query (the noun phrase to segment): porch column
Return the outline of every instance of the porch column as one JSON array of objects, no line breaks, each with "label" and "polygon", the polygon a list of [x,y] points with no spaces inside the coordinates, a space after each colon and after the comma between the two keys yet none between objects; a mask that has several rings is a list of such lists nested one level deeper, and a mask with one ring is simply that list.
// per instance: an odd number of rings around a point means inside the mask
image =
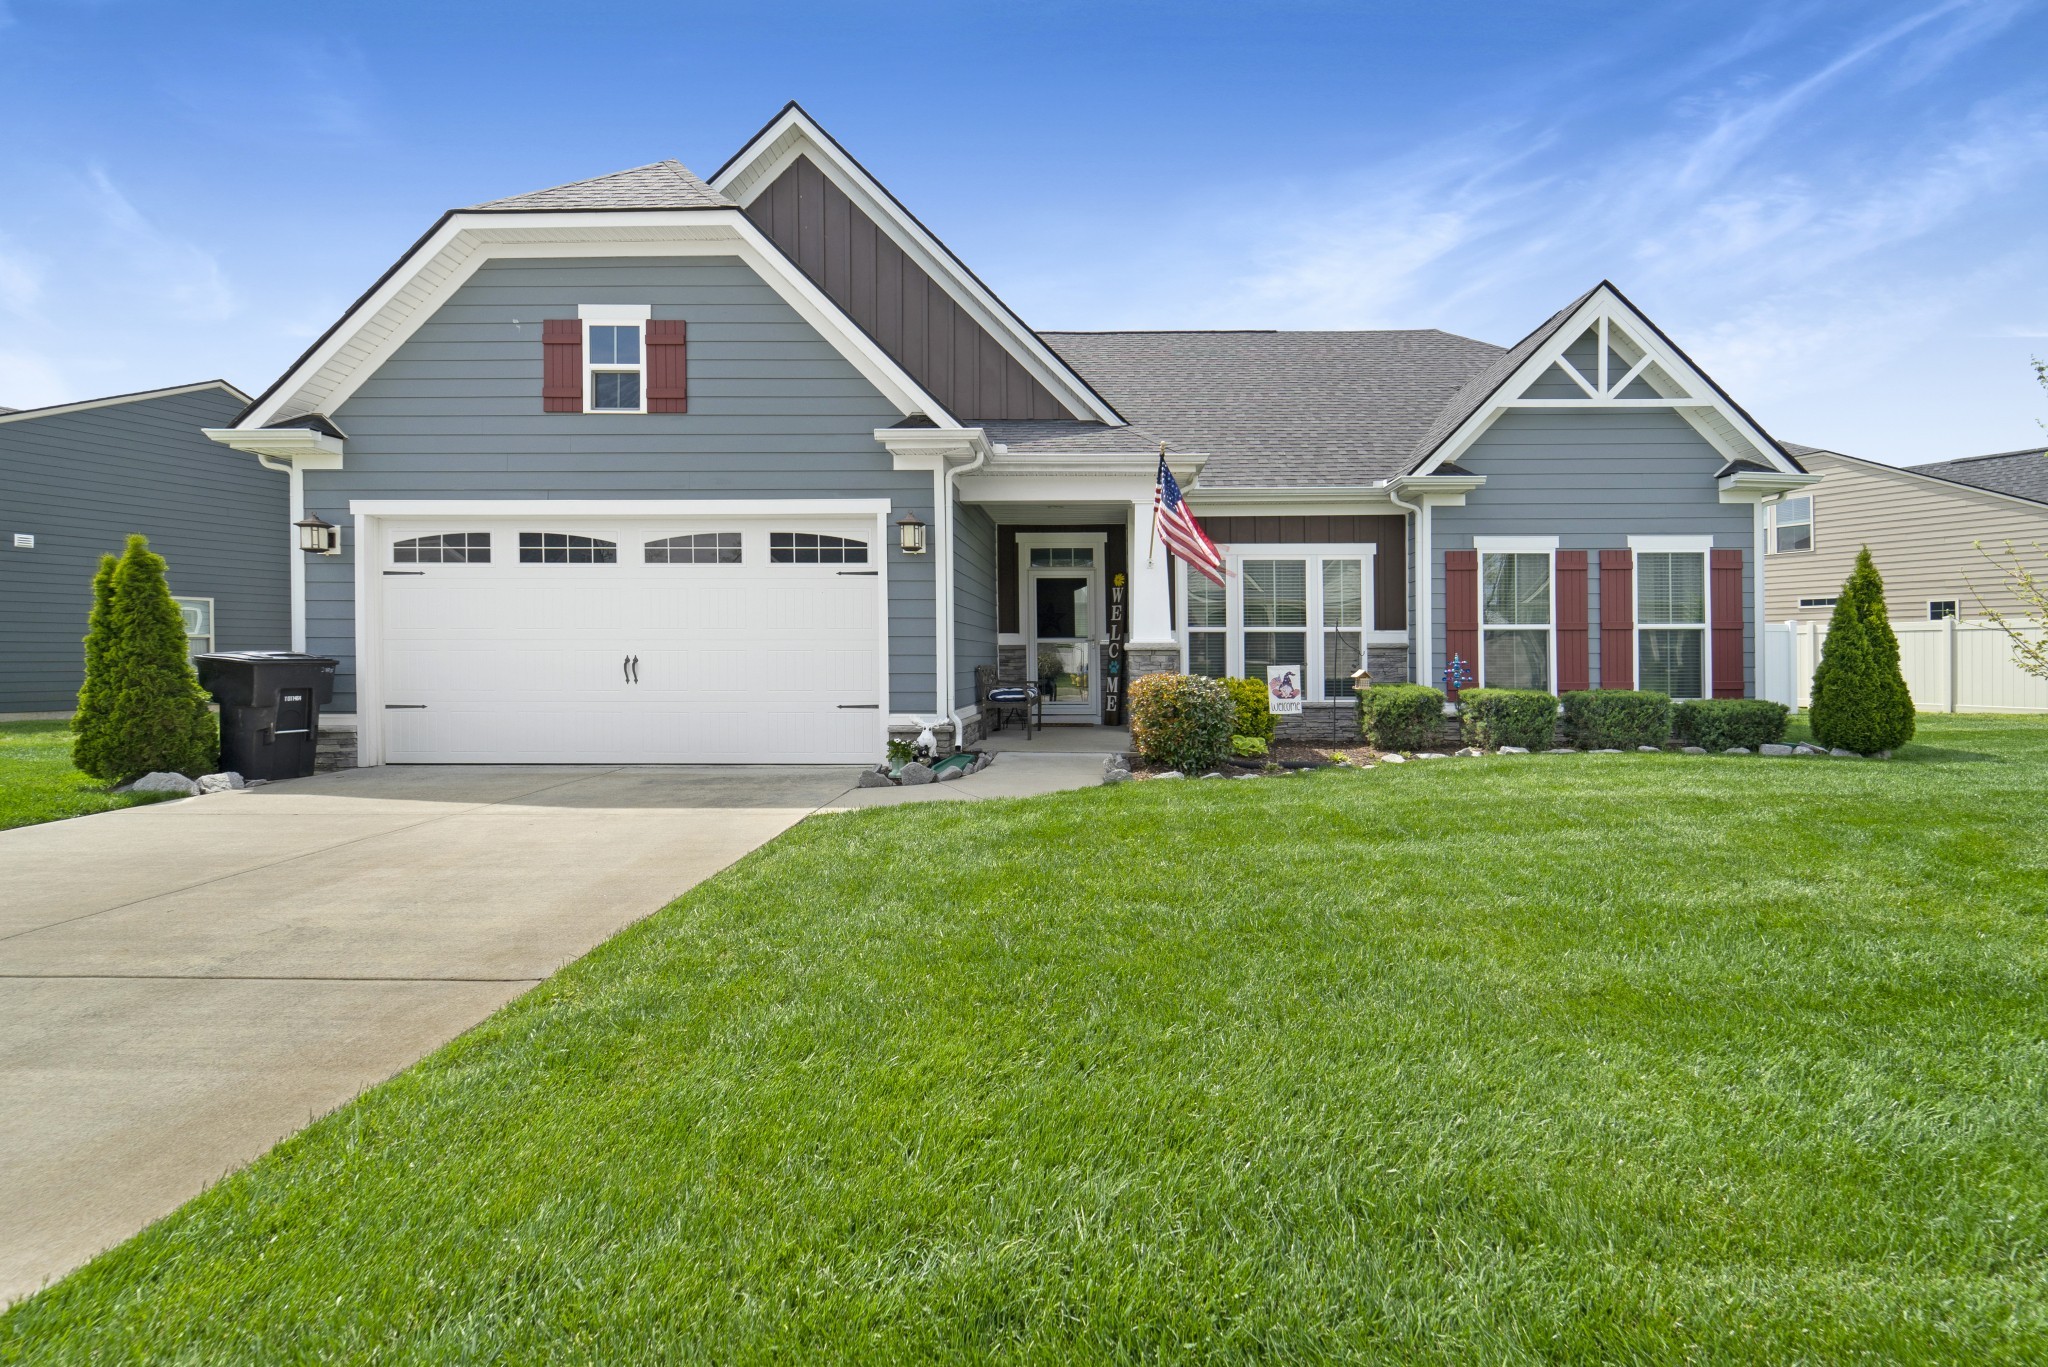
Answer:
[{"label": "porch column", "polygon": [[1146,673],[1180,670],[1179,648],[1173,632],[1168,575],[1168,552],[1164,545],[1150,545],[1152,503],[1149,497],[1143,503],[1133,499],[1128,530],[1129,599],[1130,610],[1127,651],[1131,658],[1131,677]]}]

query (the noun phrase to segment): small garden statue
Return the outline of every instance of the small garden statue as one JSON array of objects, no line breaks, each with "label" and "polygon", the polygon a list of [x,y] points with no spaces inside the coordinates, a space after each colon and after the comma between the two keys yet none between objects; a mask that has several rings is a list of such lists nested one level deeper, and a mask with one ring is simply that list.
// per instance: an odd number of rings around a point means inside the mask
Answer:
[{"label": "small garden statue", "polygon": [[1470,668],[1460,655],[1453,655],[1444,670],[1445,692],[1451,700],[1455,701],[1459,690],[1470,685],[1474,679]]}]

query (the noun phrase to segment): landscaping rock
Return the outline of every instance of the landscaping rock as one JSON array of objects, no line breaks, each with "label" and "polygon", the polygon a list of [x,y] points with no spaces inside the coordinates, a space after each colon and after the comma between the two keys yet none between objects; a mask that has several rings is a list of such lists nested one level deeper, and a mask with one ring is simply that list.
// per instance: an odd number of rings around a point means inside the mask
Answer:
[{"label": "landscaping rock", "polygon": [[1792,746],[1776,743],[1765,743],[1759,747],[1759,753],[1768,756],[1782,757],[1794,755],[1795,751]]},{"label": "landscaping rock", "polygon": [[913,760],[902,767],[897,776],[900,784],[904,786],[916,786],[933,783],[936,778],[931,768],[920,762]]},{"label": "landscaping rock", "polygon": [[895,782],[888,775],[874,771],[863,771],[858,777],[856,786],[863,789],[872,788],[883,788],[896,786]]},{"label": "landscaping rock", "polygon": [[942,770],[935,771],[935,779],[940,782],[957,780],[964,777],[972,771],[972,765],[967,766],[951,766]]},{"label": "landscaping rock", "polygon": [[1246,779],[1257,779],[1263,776],[1258,773],[1242,773],[1233,777],[1241,780]]},{"label": "landscaping rock", "polygon": [[1456,752],[1457,756],[1462,757],[1483,757],[1484,751],[1476,747],[1465,747]]},{"label": "landscaping rock", "polygon": [[1123,783],[1132,780],[1133,774],[1127,769],[1118,768],[1108,770],[1101,781],[1105,786]]},{"label": "landscaping rock", "polygon": [[1855,752],[1840,748],[1834,748],[1828,752],[1831,757],[1838,758],[1856,759],[1861,757]]},{"label": "landscaping rock", "polygon": [[1510,754],[1526,754],[1531,753],[1528,748],[1508,745],[1499,747],[1498,753],[1503,755]]},{"label": "landscaping rock", "polygon": [[1810,744],[1802,743],[1794,747],[1794,754],[1804,756],[1821,755],[1824,751]]},{"label": "landscaping rock", "polygon": [[127,787],[126,791],[143,792],[174,792],[190,795],[198,793],[201,789],[195,781],[181,774],[160,771],[147,774]]},{"label": "landscaping rock", "polygon": [[1414,757],[1418,760],[1425,760],[1440,759],[1448,757],[1446,754],[1437,752],[1418,752]]},{"label": "landscaping rock", "polygon": [[1640,745],[1636,748],[1639,753],[1661,753],[1661,748],[1656,746],[1646,745]]},{"label": "landscaping rock", "polygon": [[1881,750],[1865,757],[1883,760],[1889,760],[1892,756],[1892,751],[1888,750]]},{"label": "landscaping rock", "polygon": [[1172,770],[1153,776],[1155,780],[1176,779],[1185,779],[1185,774],[1177,770]]},{"label": "landscaping rock", "polygon": [[1685,754],[1702,755],[1710,753],[1706,748],[1694,745],[1683,746],[1680,752]]},{"label": "landscaping rock", "polygon": [[1201,776],[1205,779],[1220,779],[1226,777],[1220,772],[1210,772]]},{"label": "landscaping rock", "polygon": [[1380,762],[1391,764],[1403,764],[1407,761],[1407,757],[1397,753],[1382,755]]},{"label": "landscaping rock", "polygon": [[244,789],[248,785],[239,773],[229,771],[200,776],[196,781],[200,793],[210,793]]},{"label": "landscaping rock", "polygon": [[[994,755],[989,752],[977,752],[971,772],[978,772],[986,768],[993,763]],[[1128,778],[1128,770],[1125,774]]]},{"label": "landscaping rock", "polygon": [[1578,752],[1572,747],[1555,747],[1544,752],[1551,754],[1574,754]]},{"label": "landscaping rock", "polygon": [[1595,754],[1620,754],[1624,752],[1617,748],[1601,748],[1589,751],[1586,753]]},{"label": "landscaping rock", "polygon": [[1748,755],[1752,753],[1750,749],[1738,746],[1725,749],[1723,753],[1729,755]]}]

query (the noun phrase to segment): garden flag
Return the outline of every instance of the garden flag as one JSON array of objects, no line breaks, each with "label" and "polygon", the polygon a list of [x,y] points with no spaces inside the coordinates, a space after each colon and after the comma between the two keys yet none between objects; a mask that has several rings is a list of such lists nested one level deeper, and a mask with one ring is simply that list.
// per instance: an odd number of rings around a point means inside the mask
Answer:
[{"label": "garden flag", "polygon": [[1162,443],[1155,487],[1154,535],[1164,539],[1171,553],[1178,556],[1195,570],[1220,586],[1224,583],[1224,560],[1185,504],[1178,485],[1168,466]]}]

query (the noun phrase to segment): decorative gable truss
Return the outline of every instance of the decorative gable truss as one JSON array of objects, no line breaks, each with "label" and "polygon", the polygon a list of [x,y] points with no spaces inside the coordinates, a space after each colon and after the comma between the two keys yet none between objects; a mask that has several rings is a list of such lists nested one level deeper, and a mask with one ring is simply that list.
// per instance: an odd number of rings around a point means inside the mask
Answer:
[{"label": "decorative gable truss", "polygon": [[1764,484],[1787,488],[1812,482],[1796,462],[1646,317],[1610,284],[1603,282],[1564,315],[1545,326],[1549,333],[1508,370],[1416,468],[1415,475],[1428,475],[1457,460],[1505,411],[1554,409],[1662,409],[1681,415],[1729,464],[1745,468],[1741,487],[1753,497]]}]

